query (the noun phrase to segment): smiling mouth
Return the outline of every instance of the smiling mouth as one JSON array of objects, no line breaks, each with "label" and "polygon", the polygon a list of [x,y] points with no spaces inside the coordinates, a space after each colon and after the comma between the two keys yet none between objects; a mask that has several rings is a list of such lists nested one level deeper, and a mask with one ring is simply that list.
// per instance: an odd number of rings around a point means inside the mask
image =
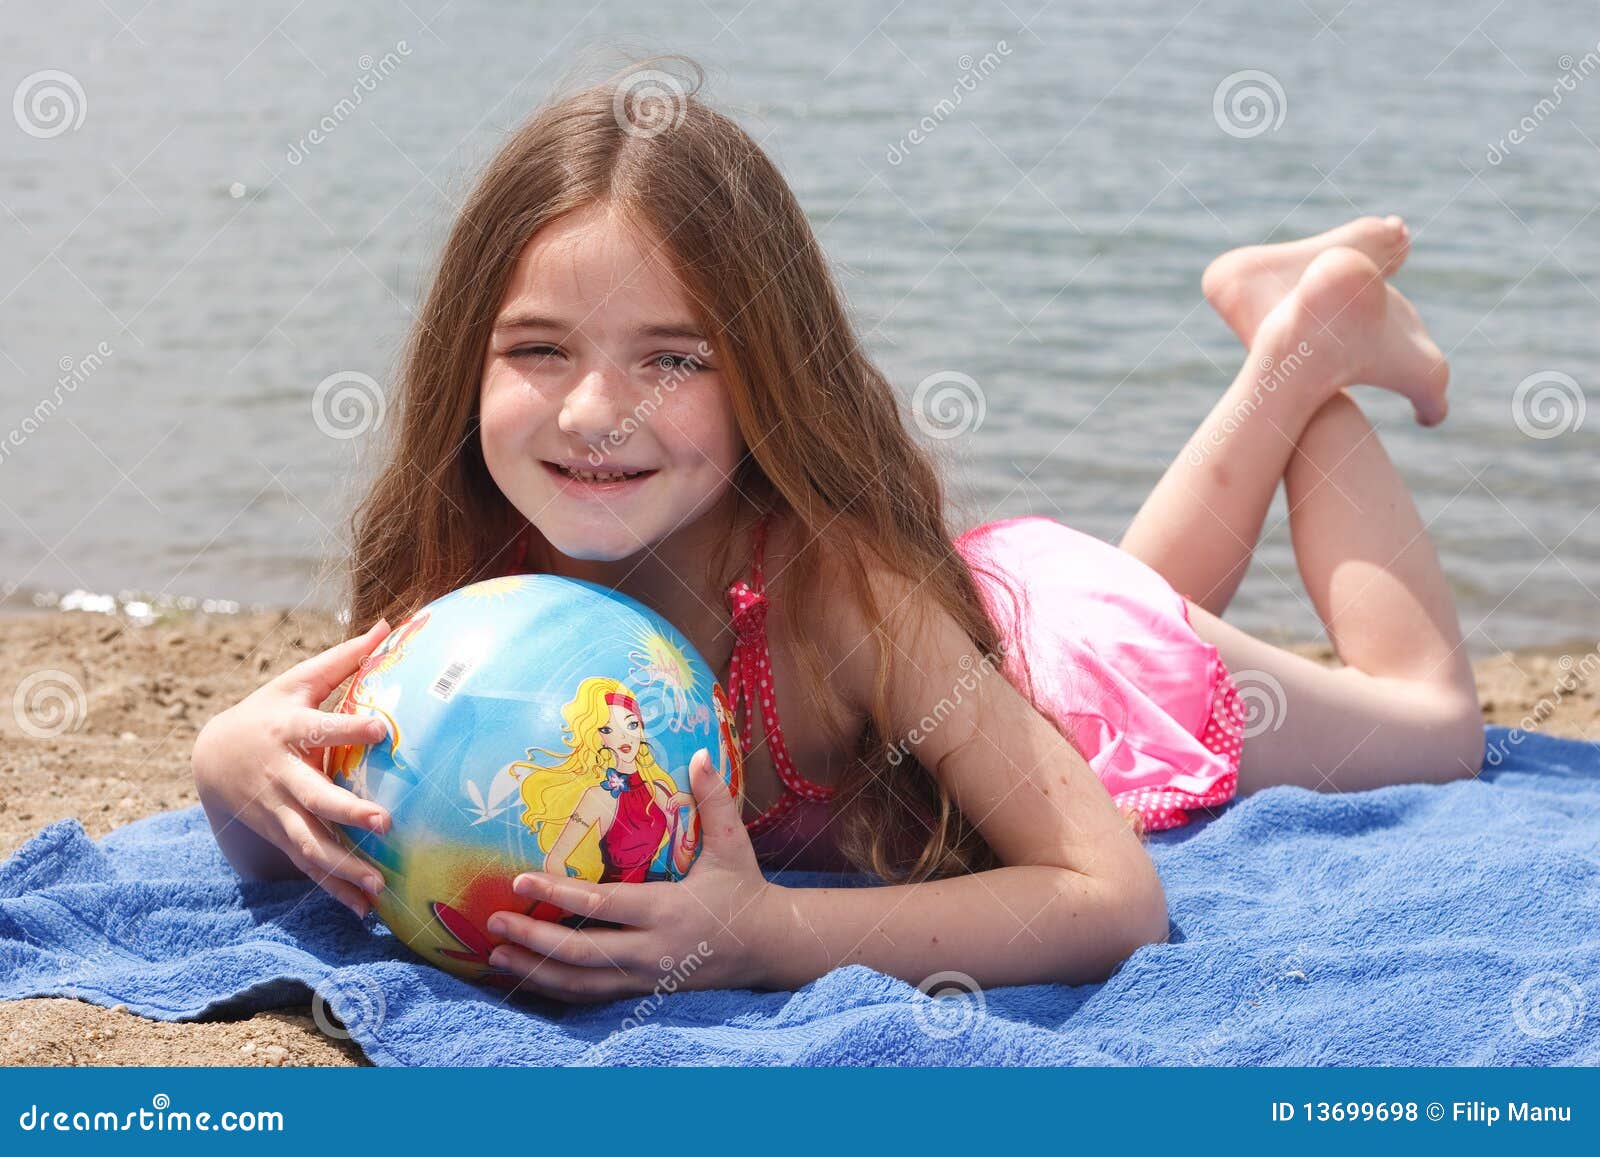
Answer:
[{"label": "smiling mouth", "polygon": [[589,485],[601,485],[628,482],[644,478],[656,473],[654,469],[635,471],[612,471],[590,470],[564,466],[556,463],[545,461],[543,465],[557,476]]}]

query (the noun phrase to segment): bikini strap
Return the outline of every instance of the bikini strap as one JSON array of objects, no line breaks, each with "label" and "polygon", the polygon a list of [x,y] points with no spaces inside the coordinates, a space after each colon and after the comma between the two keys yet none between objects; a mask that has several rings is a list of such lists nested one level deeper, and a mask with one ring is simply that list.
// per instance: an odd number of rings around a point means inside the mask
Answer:
[{"label": "bikini strap", "polygon": [[[750,581],[737,580],[726,591],[736,638],[729,673],[730,708],[734,716],[742,752],[747,758],[753,746],[753,723],[755,709],[760,711],[775,770],[787,791],[795,796],[816,800],[827,800],[835,794],[836,788],[816,784],[800,775],[793,767],[777,716],[770,659],[765,630],[769,601],[765,588],[763,568],[768,515],[755,528]],[[769,811],[751,822],[750,827],[793,805],[794,798],[784,795]]]}]

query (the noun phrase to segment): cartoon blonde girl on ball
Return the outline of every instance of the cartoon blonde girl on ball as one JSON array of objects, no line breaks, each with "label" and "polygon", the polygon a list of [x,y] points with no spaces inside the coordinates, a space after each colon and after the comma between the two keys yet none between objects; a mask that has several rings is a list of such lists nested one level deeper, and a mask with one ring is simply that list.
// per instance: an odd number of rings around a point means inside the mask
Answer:
[{"label": "cartoon blonde girl on ball", "polygon": [[682,809],[693,805],[693,796],[680,790],[654,757],[633,692],[619,680],[593,676],[583,681],[563,712],[568,752],[556,766],[543,767],[526,760],[510,765],[514,775],[524,768],[520,794],[526,806],[522,821],[534,832],[545,855],[544,870],[564,878],[571,876],[598,882],[643,882],[661,848],[670,845],[673,872],[681,877],[692,863],[699,839],[696,823]]}]

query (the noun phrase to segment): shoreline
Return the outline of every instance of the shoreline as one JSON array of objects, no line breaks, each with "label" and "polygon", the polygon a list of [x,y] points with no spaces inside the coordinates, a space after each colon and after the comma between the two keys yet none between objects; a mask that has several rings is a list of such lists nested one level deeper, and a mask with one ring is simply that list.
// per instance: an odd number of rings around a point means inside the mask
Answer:
[{"label": "shoreline", "polygon": [[[237,622],[255,619],[289,616],[311,625],[323,622],[334,624],[333,643],[342,638],[334,613],[316,608],[259,604],[229,604],[239,609],[229,610],[176,609],[169,605],[143,615],[128,609],[144,606],[137,601],[107,596],[89,595],[77,600],[69,595],[58,600],[66,605],[0,601],[0,640],[13,621],[35,622],[52,617],[93,619],[106,623],[118,623],[140,631],[156,626],[198,622]],[[1469,636],[1467,650],[1475,668],[1481,662],[1505,656],[1537,658],[1600,652],[1600,628],[1590,637],[1572,633],[1552,641],[1525,642],[1497,650],[1473,645]],[[1326,639],[1294,635],[1276,627],[1250,632],[1262,641],[1312,657],[1333,656]],[[117,610],[89,609],[95,602],[115,599]],[[185,600],[197,604],[202,600]]]},{"label": "shoreline", "polygon": [[[233,621],[289,614],[313,623],[318,620],[333,622],[345,612],[336,606],[314,602],[309,597],[297,603],[245,602],[217,597],[154,594],[148,591],[124,589],[114,593],[78,589],[63,593],[54,590],[12,591],[0,598],[0,628],[13,619],[37,619],[54,615],[96,617],[108,621],[123,621],[141,629],[164,623],[210,619]],[[1479,662],[1504,656],[1532,656],[1600,652],[1600,629],[1591,637],[1573,634],[1553,639],[1524,640],[1499,649],[1479,631],[1469,632],[1463,645],[1475,667]],[[1262,641],[1308,655],[1328,645],[1321,636],[1295,635],[1276,623],[1259,628],[1243,627]]]},{"label": "shoreline", "polygon": [[[7,856],[53,821],[75,815],[93,839],[137,818],[197,804],[189,763],[194,738],[206,721],[285,668],[342,640],[347,633],[332,615],[318,611],[184,612],[143,625],[114,614],[39,608],[0,612],[0,687],[14,703],[23,683],[65,690],[55,697],[77,725],[36,737],[19,726],[27,708],[0,712],[0,856]],[[307,1006],[270,1010],[239,1021],[161,1022],[63,997],[0,1002],[0,1065],[366,1065],[352,1041],[330,1039],[316,1028]],[[1473,662],[1486,722],[1582,739],[1600,738],[1600,655],[1592,638],[1497,653]],[[1337,662],[1326,642],[1297,642],[1290,648],[1326,665]],[[34,730],[53,731],[56,725],[40,717]]]}]

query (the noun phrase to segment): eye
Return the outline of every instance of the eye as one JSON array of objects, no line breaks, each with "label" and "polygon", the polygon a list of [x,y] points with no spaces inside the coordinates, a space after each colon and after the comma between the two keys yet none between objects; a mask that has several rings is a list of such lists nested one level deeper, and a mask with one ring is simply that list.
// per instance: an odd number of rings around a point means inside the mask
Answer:
[{"label": "eye", "polygon": [[546,345],[534,345],[515,348],[506,352],[505,356],[510,358],[527,359],[559,355],[560,351],[554,347]]},{"label": "eye", "polygon": [[685,355],[670,353],[665,353],[657,356],[654,363],[657,369],[667,372],[674,372],[681,369],[691,373],[704,369],[705,365],[692,355]]},{"label": "eye", "polygon": [[640,728],[640,724],[636,719],[628,723],[629,730],[634,731],[638,731]]},{"label": "eye", "polygon": [[605,735],[610,735],[613,729],[608,725],[602,725],[599,730],[600,734]]}]

